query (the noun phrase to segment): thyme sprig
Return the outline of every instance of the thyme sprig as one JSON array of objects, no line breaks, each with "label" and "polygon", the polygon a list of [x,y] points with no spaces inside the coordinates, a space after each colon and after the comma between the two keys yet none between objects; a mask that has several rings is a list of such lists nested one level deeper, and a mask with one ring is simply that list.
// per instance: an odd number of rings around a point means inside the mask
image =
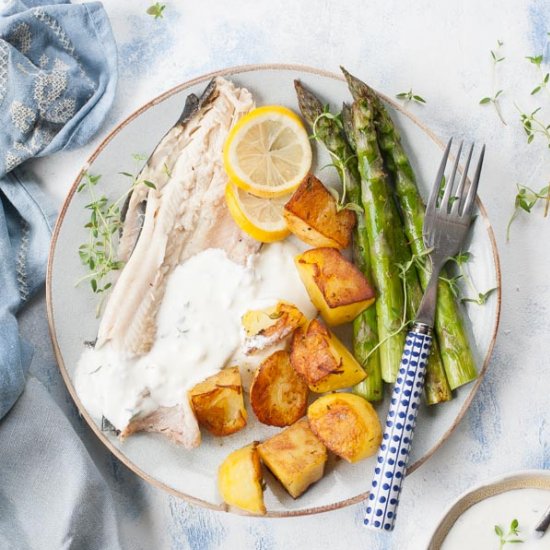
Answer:
[{"label": "thyme sprig", "polygon": [[494,108],[499,118],[503,125],[507,125],[507,124],[502,114],[499,98],[503,93],[503,89],[496,89],[497,65],[506,59],[501,55],[500,50],[504,44],[502,41],[498,40],[496,50],[490,50],[490,52],[492,63],[492,92],[490,96],[483,97],[478,103],[482,105],[492,105]]},{"label": "thyme sprig", "polygon": [[542,69],[542,64],[544,60],[543,54],[533,56],[525,56],[529,61],[536,66],[539,72],[540,76],[540,82],[536,86],[531,92],[531,95],[535,95],[544,89],[548,91],[547,85],[550,79],[550,73],[544,73]]},{"label": "thyme sprig", "polygon": [[[331,187],[326,188],[336,201],[336,207],[338,212],[345,209],[351,210],[361,214],[364,210],[358,205],[352,202],[346,202],[349,183],[348,169],[348,165],[357,159],[355,154],[349,156],[345,158],[329,150],[332,162],[320,168],[334,167],[338,171],[342,184],[342,191],[340,195],[337,190]],[[310,139],[320,142],[323,142],[317,132],[319,122],[324,119],[333,121],[342,132],[344,131],[341,113],[337,114],[330,113],[329,105],[325,105],[322,113],[317,116],[312,125],[312,132]]]},{"label": "thyme sprig", "polygon": [[[471,252],[462,252],[450,259],[458,266],[459,274],[453,277],[447,279],[455,297],[460,298],[461,303],[474,303],[478,305],[484,305],[492,294],[497,290],[496,286],[484,292],[479,292],[472,279],[465,265],[471,260],[472,256]],[[463,280],[471,295],[469,296],[460,296],[460,291],[457,284],[459,280]]]},{"label": "thyme sprig", "polygon": [[117,200],[111,201],[104,195],[98,193],[97,186],[101,179],[101,175],[95,175],[85,172],[77,189],[77,193],[87,193],[90,201],[85,205],[85,209],[90,211],[90,217],[84,226],[88,231],[88,240],[79,246],[78,251],[81,262],[87,269],[88,273],[76,281],[75,287],[88,280],[92,293],[102,295],[95,312],[99,316],[105,295],[112,286],[112,273],[121,270],[125,262],[118,260],[117,251],[118,237],[123,223],[121,215],[122,204],[130,192],[137,186],[142,184],[150,188],[156,188],[153,182],[146,180],[142,180],[137,176],[127,172],[121,172],[122,175],[131,179],[131,185]]},{"label": "thyme sprig", "polygon": [[508,242],[510,239],[510,231],[513,223],[522,211],[530,213],[535,205],[542,200],[546,201],[544,217],[548,216],[548,210],[550,185],[545,186],[538,191],[536,191],[524,185],[517,184],[518,191],[515,197],[514,210],[507,225],[506,238]]},{"label": "thyme sprig", "polygon": [[524,543],[523,539],[518,538],[519,534],[519,523],[517,519],[513,519],[510,525],[507,533],[505,533],[503,528],[499,525],[494,525],[494,533],[498,536],[499,540],[499,550],[503,549],[505,545],[510,544],[515,544]]},{"label": "thyme sprig", "polygon": [[395,95],[397,99],[403,100],[404,104],[411,102],[422,104],[426,104],[427,103],[425,99],[419,95],[413,92],[412,88],[407,92],[402,92]]}]

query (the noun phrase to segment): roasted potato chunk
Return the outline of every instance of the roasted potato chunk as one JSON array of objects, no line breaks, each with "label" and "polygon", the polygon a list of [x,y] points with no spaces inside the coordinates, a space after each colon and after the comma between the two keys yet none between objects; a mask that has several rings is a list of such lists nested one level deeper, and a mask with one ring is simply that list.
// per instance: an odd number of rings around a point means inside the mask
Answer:
[{"label": "roasted potato chunk", "polygon": [[304,418],[262,443],[258,445],[258,451],[263,462],[269,469],[293,498],[297,498],[312,484],[317,481],[323,476],[324,468],[327,458],[327,452],[326,448],[313,433],[310,428],[307,419]]},{"label": "roasted potato chunk", "polygon": [[300,276],[313,303],[319,311],[324,320],[331,326],[342,324],[351,321],[367,308],[372,305],[375,299],[375,292],[359,269],[351,262],[346,259],[339,251],[333,248],[316,248],[305,252],[296,256],[295,261]]},{"label": "roasted potato chunk", "polygon": [[309,406],[307,416],[312,430],[328,449],[351,463],[359,461],[376,453],[382,440],[382,428],[376,412],[372,405],[360,396],[348,393],[333,393],[321,397]]},{"label": "roasted potato chunk", "polygon": [[287,225],[292,233],[311,246],[320,247],[347,248],[351,241],[351,234],[356,222],[355,213],[347,209],[338,211],[335,199],[319,179],[310,173],[300,185],[284,208],[284,214]]},{"label": "roasted potato chunk", "polygon": [[298,327],[306,322],[306,318],[297,307],[292,304],[282,301],[273,306],[259,310],[250,310],[243,315],[241,321],[246,334],[245,346],[248,354],[263,349],[272,345],[282,340],[293,332]]},{"label": "roasted potato chunk", "polygon": [[266,510],[263,499],[261,464],[256,442],[237,450],[229,454],[220,466],[218,472],[218,488],[224,502],[229,505],[237,507],[253,514],[265,514]]},{"label": "roasted potato chunk", "polygon": [[366,376],[364,370],[347,349],[320,321],[314,319],[304,326],[297,329],[294,334],[291,345],[291,363],[294,368],[305,380],[311,390],[317,393],[323,393],[352,386],[363,380]]},{"label": "roasted potato chunk", "polygon": [[291,365],[289,352],[282,350],[272,354],[260,365],[255,373],[250,389],[250,403],[258,419],[264,424],[282,427],[291,425],[304,416],[307,406],[308,386]]},{"label": "roasted potato chunk", "polygon": [[247,415],[244,403],[240,372],[237,366],[224,369],[192,388],[189,393],[192,406],[199,423],[215,436],[224,436],[232,434],[244,428],[247,422]]}]

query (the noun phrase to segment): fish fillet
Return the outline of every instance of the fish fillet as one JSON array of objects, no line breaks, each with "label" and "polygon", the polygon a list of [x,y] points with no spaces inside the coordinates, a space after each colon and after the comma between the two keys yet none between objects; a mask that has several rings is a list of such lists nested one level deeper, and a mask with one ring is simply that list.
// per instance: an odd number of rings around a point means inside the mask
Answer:
[{"label": "fish fillet", "polygon": [[[165,292],[167,278],[176,266],[206,248],[222,248],[234,262],[245,264],[249,256],[258,251],[260,245],[241,231],[234,222],[225,203],[224,194],[227,178],[223,166],[222,149],[229,131],[235,122],[255,106],[250,92],[218,76],[210,83],[201,97],[189,96],[183,113],[177,123],[162,139],[140,174],[138,179],[154,182],[155,189],[139,184],[133,191],[124,208],[124,222],[119,248],[120,258],[126,262],[107,304],[99,329],[96,347],[100,348],[108,342],[125,357],[136,357],[149,352],[156,338],[156,317]],[[142,430],[162,433],[175,442],[189,448],[197,446],[201,442],[198,424],[186,396],[182,396],[182,404],[169,408],[161,407],[144,417],[133,419],[121,433],[121,439]]]}]

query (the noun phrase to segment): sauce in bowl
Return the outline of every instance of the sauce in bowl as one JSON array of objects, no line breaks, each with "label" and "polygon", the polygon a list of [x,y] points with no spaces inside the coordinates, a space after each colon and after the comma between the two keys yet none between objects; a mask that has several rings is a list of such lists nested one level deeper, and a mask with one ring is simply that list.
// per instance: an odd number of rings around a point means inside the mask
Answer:
[{"label": "sauce in bowl", "polygon": [[[542,489],[526,488],[507,491],[481,501],[467,509],[457,520],[450,530],[443,542],[440,550],[497,550],[511,548],[519,550],[550,550],[550,532],[540,539],[534,533],[535,527],[550,504],[550,491]],[[503,533],[503,539],[510,541],[514,539],[523,541],[520,543],[511,543],[501,545],[501,537],[495,532],[495,526],[499,526]],[[518,534],[511,533],[510,529],[513,519],[518,521]]]}]

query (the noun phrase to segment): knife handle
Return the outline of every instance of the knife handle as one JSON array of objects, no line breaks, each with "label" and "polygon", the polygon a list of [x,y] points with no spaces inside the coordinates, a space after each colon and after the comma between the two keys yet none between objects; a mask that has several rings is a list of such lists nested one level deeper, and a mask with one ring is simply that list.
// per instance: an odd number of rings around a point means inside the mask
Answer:
[{"label": "knife handle", "polygon": [[393,530],[402,484],[405,474],[415,427],[417,414],[423,391],[426,366],[430,352],[432,342],[431,329],[425,325],[415,325],[407,335],[396,382],[393,390],[383,438],[378,454],[364,521],[365,525],[371,528],[389,531]]}]

